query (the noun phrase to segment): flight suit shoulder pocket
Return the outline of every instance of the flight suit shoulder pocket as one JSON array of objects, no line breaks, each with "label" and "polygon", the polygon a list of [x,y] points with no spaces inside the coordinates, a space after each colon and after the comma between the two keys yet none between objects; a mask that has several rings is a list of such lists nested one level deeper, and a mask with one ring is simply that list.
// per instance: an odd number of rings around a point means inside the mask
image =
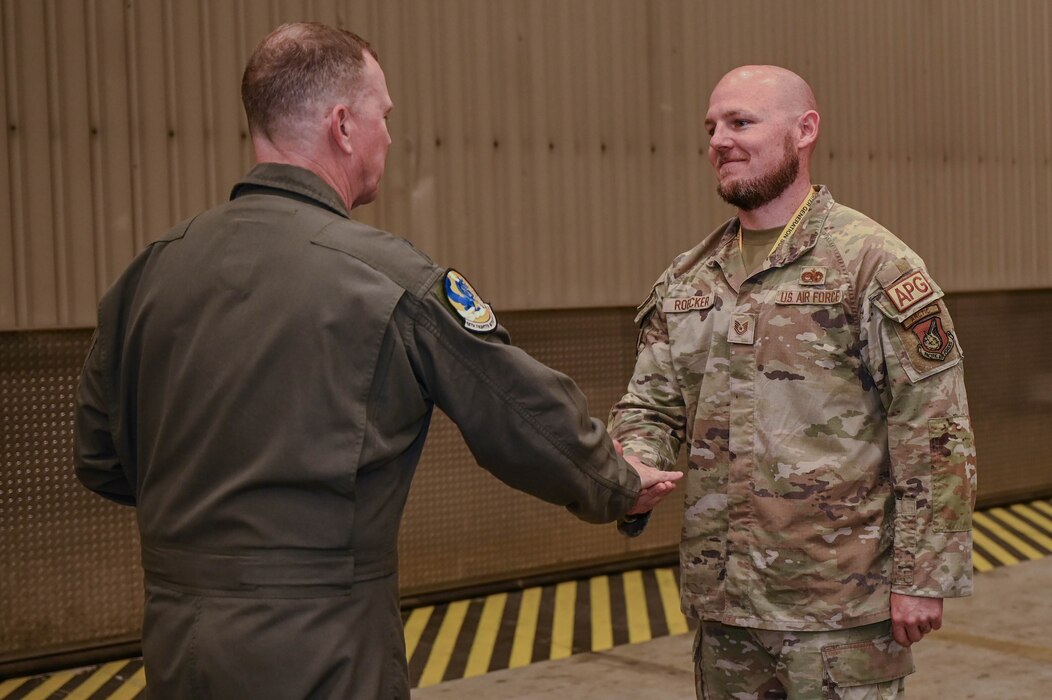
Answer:
[{"label": "flight suit shoulder pocket", "polygon": [[851,643],[826,646],[822,648],[822,654],[829,678],[837,687],[850,687],[883,683],[905,677],[916,670],[910,650],[898,644],[889,636],[882,636],[875,639]]},{"label": "flight suit shoulder pocket", "polygon": [[932,475],[933,529],[942,532],[969,531],[972,526],[972,513],[974,497],[973,478],[975,471],[975,458],[974,439],[969,420],[965,415],[928,420],[928,425]]}]

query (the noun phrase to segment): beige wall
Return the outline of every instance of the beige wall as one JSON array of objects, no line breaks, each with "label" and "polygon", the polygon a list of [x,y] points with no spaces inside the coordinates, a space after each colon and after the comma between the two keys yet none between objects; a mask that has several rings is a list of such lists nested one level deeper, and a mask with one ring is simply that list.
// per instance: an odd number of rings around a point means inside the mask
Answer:
[{"label": "beige wall", "polygon": [[[0,133],[0,330],[91,326],[96,298],[136,251],[175,221],[221,199],[251,160],[237,97],[242,62],[261,35],[283,19],[314,18],[355,28],[378,45],[397,107],[384,194],[361,218],[405,234],[441,262],[459,266],[486,295],[525,349],[580,381],[595,415],[603,416],[629,378],[635,334],[631,308],[670,259],[730,214],[712,193],[700,120],[710,87],[724,71],[742,62],[775,62],[794,68],[812,80],[824,110],[816,176],[842,200],[888,224],[922,253],[946,289],[968,364],[968,383],[982,471],[980,503],[991,504],[1051,493],[1049,457],[1036,446],[1047,431],[1052,305],[1052,291],[1052,249],[1043,229],[1050,213],[1052,4],[1006,0],[841,1],[564,0],[0,0],[0,102],[7,118]],[[72,395],[90,331],[0,332],[0,561],[21,563],[0,568],[0,676],[5,661],[136,638],[141,617],[141,575],[132,513],[88,494],[70,477]],[[437,419],[414,486],[400,539],[404,591],[418,593],[672,550],[678,538],[677,507],[669,504],[643,538],[628,541],[504,488],[475,466],[449,420]],[[450,498],[466,490],[479,496],[470,508],[449,509]]]},{"label": "beige wall", "polygon": [[923,254],[943,287],[956,291],[1052,287],[1052,243],[1044,231],[1052,205],[1050,97],[1052,6],[1042,1],[930,0],[850,1],[554,0],[3,0],[0,4],[0,100],[7,110],[0,149],[0,329],[91,326],[96,299],[137,250],[181,218],[222,199],[251,160],[238,98],[240,70],[252,46],[280,20],[310,18],[354,28],[378,46],[396,106],[391,124],[394,138],[382,199],[360,212],[362,219],[407,236],[440,262],[460,267],[500,310],[633,305],[675,253],[690,246],[730,213],[712,193],[701,120],[710,87],[726,69],[744,62],[774,62],[796,69],[813,83],[823,107],[823,134],[817,155],[816,180],[829,184],[837,197],[887,224]]}]

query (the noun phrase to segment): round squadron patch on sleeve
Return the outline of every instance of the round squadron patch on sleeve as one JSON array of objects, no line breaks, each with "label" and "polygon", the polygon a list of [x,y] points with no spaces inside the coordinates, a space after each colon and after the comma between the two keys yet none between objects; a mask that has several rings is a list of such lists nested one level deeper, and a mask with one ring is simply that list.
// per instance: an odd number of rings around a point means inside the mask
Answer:
[{"label": "round squadron patch on sleeve", "polygon": [[452,307],[463,320],[465,328],[474,332],[481,333],[490,332],[496,328],[497,322],[490,306],[482,300],[465,278],[459,273],[451,269],[445,274],[444,287],[446,298]]}]

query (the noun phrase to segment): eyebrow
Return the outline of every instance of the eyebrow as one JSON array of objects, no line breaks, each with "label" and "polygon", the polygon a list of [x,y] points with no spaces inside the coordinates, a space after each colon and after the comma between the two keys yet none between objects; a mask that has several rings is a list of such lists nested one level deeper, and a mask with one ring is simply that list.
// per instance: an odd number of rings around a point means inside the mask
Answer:
[{"label": "eyebrow", "polygon": [[761,120],[761,115],[757,112],[744,109],[734,109],[720,114],[715,117],[706,117],[704,124],[708,126],[714,124],[721,119],[732,120],[743,118],[747,118],[754,121]]}]

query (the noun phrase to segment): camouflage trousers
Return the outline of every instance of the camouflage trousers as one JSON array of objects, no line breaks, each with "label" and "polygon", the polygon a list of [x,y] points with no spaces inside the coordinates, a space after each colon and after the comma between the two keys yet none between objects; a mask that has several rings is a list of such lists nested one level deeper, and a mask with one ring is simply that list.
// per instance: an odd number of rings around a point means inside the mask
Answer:
[{"label": "camouflage trousers", "polygon": [[696,692],[698,700],[772,700],[778,698],[792,700],[873,700],[891,698],[898,700],[905,698],[904,677],[914,671],[911,651],[895,643],[890,634],[890,621],[841,630],[816,632],[789,632],[730,626],[703,620],[698,629],[694,650]]}]

